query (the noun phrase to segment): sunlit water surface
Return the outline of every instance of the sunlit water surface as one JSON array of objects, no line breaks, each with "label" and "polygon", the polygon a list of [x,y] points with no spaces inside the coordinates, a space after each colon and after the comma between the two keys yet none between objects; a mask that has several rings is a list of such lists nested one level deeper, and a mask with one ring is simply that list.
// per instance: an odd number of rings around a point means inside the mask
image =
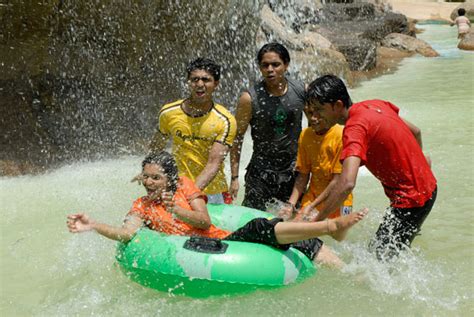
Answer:
[{"label": "sunlit water surface", "polygon": [[[343,272],[322,268],[318,275],[300,284],[273,291],[260,291],[245,296],[193,299],[150,290],[128,280],[114,264],[115,243],[92,233],[73,235],[67,232],[65,224],[67,213],[84,210],[99,220],[119,225],[132,200],[142,193],[142,188],[128,181],[139,171],[140,157],[127,157],[120,159],[67,166],[44,175],[0,179],[1,223],[1,295],[0,316],[62,316],[66,315],[163,316],[233,315],[264,316],[368,316],[382,315],[399,316],[470,316],[474,315],[473,294],[474,284],[473,191],[473,129],[474,125],[473,76],[474,54],[456,49],[456,30],[447,26],[424,25],[426,32],[419,36],[429,42],[442,56],[438,58],[413,57],[405,60],[397,72],[365,83],[351,92],[355,101],[370,98],[388,99],[401,108],[401,114],[421,128],[426,152],[430,154],[439,184],[438,201],[423,227],[422,235],[416,239],[410,252],[405,253],[394,266],[381,265],[365,250],[368,241],[376,230],[388,202],[380,185],[367,171],[361,170],[355,194],[356,208],[369,207],[371,212],[366,220],[352,230],[346,242],[341,244],[326,240],[348,264]],[[245,161],[250,157],[250,142],[245,143]]]}]

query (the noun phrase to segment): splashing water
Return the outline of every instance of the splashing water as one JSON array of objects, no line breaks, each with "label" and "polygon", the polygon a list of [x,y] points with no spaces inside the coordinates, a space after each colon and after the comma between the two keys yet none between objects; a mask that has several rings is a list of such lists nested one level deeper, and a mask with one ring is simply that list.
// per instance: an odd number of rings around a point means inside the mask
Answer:
[{"label": "splashing water", "polygon": [[[473,132],[472,68],[473,54],[456,50],[456,31],[446,26],[427,26],[422,37],[430,41],[442,54],[440,58],[428,60],[418,56],[404,61],[398,72],[364,84],[351,92],[354,100],[377,97],[390,100],[402,108],[402,115],[422,128],[426,151],[432,156],[440,190],[437,202],[410,251],[403,253],[396,264],[382,265],[367,250],[368,242],[376,230],[388,203],[378,182],[367,172],[360,173],[355,194],[355,208],[368,207],[370,211],[368,218],[350,230],[346,243],[337,243],[329,239],[324,240],[348,264],[342,273],[321,267],[318,275],[300,284],[272,291],[258,291],[250,295],[199,300],[157,292],[131,282],[114,264],[115,243],[93,234],[72,235],[66,231],[65,216],[71,212],[84,211],[100,221],[119,225],[134,199],[143,193],[143,189],[129,181],[140,168],[141,157],[127,157],[91,163],[76,163],[42,175],[0,179],[1,222],[1,285],[0,314],[6,316],[18,315],[39,316],[90,315],[195,315],[210,316],[223,315],[276,316],[325,314],[334,316],[417,315],[443,315],[465,316],[473,313],[473,225],[470,213],[474,200],[469,184],[473,183],[472,158],[465,154],[474,151],[472,138]],[[243,156],[249,155],[250,149],[246,143]]]}]

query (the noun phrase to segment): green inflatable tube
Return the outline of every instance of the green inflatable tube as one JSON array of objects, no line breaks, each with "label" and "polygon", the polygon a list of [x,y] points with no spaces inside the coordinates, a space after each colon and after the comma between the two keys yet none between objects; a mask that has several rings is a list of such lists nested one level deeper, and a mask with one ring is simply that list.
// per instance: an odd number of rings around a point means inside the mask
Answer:
[{"label": "green inflatable tube", "polygon": [[[314,274],[316,269],[308,258],[298,250],[291,248],[285,252],[262,244],[210,239],[203,239],[180,236],[165,235],[148,229],[141,229],[128,244],[118,244],[116,259],[120,267],[131,280],[150,288],[175,294],[182,294],[193,297],[202,297],[248,293],[257,289],[275,288],[298,282]],[[251,220],[258,217],[273,218],[271,214],[241,206],[231,205],[207,205],[213,223],[218,227],[232,231],[236,230]]]}]

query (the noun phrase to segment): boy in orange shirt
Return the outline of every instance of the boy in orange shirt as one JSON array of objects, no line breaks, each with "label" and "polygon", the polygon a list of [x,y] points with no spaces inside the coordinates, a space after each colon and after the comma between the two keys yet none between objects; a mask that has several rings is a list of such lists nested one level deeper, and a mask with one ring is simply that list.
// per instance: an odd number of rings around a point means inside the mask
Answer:
[{"label": "boy in orange shirt", "polygon": [[[342,170],[342,165],[339,160],[340,155],[342,148],[342,137],[343,127],[337,124],[330,127],[323,119],[319,118],[311,105],[306,105],[305,112],[310,126],[302,131],[299,138],[296,166],[298,173],[292,193],[286,206],[281,209],[280,216],[287,219],[292,217],[296,220],[304,220],[302,216],[305,210],[312,207],[310,205],[321,207],[319,202],[324,200],[339,176]],[[342,205],[336,209],[332,211],[328,218],[336,218],[351,213],[352,209],[352,194],[349,194]],[[301,209],[298,213],[296,206],[301,196]],[[342,240],[345,236],[336,236],[336,240]],[[310,182],[309,188],[307,188],[308,182]]]}]

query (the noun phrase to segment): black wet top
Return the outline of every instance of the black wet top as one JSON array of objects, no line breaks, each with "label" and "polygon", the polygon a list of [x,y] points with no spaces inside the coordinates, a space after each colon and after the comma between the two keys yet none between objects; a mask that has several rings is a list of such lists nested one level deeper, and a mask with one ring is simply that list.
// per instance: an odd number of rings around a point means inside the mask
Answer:
[{"label": "black wet top", "polygon": [[297,153],[298,140],[302,127],[302,116],[304,105],[304,83],[287,78],[288,86],[287,92],[282,96],[272,96],[266,91],[263,80],[257,83],[248,90],[252,100],[252,117],[250,123],[253,142],[253,154],[249,165],[261,169],[277,171],[287,170],[293,168]]}]

